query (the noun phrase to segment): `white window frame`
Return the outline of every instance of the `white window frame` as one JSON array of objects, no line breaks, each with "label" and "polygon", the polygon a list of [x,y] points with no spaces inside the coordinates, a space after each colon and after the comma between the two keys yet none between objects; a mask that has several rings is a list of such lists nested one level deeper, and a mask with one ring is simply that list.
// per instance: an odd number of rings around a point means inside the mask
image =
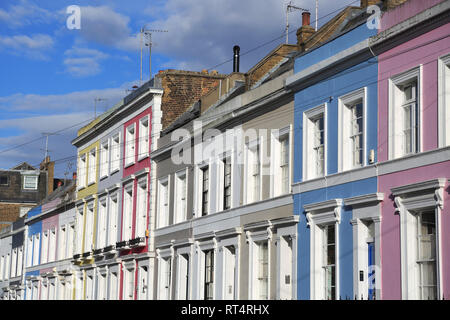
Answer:
[{"label": "white window frame", "polygon": [[135,162],[136,154],[135,147],[136,149],[136,127],[134,123],[126,127],[125,152],[125,154],[124,159],[125,157],[124,167],[132,166]]},{"label": "white window frame", "polygon": [[162,228],[168,226],[170,222],[170,176],[163,177],[158,180],[158,201],[157,222],[157,228]]},{"label": "white window frame", "polygon": [[[327,103],[318,106],[304,112],[303,115],[303,175],[303,181],[321,177],[327,175],[327,159],[328,161],[327,152],[328,145],[327,142],[328,131],[327,118]],[[321,176],[317,175],[316,170],[317,172],[316,162],[314,156],[314,152],[312,143],[314,140],[314,131],[313,121],[321,116],[323,117],[324,127],[324,134],[323,157],[324,155],[323,164],[323,175]]]},{"label": "white window frame", "polygon": [[33,237],[32,235],[28,237],[27,242],[27,252],[26,267],[31,267],[33,264]]},{"label": "white window frame", "polygon": [[447,89],[450,87],[450,54],[443,56],[438,59],[438,131],[439,135],[438,140],[438,146],[441,147],[450,146],[450,90]]},{"label": "white window frame", "polygon": [[[138,157],[138,161],[148,157],[149,156],[149,152],[150,144],[149,146],[150,136],[150,126],[149,115],[146,115],[139,120],[139,138]],[[148,123],[145,127],[144,123]]]},{"label": "white window frame", "polygon": [[[38,180],[39,176],[37,175],[23,175],[23,189],[26,190],[37,190],[38,186]],[[35,181],[27,182],[27,181],[27,179],[32,179]],[[27,187],[27,183],[31,183],[29,184],[32,185]]]},{"label": "white window frame", "polygon": [[60,225],[58,235],[58,250],[57,259],[59,260],[63,260],[66,258],[67,246],[67,233],[68,235],[67,225]]},{"label": "white window frame", "polygon": [[68,225],[67,236],[67,242],[66,246],[67,246],[65,257],[66,258],[70,258],[73,256],[74,252],[75,232],[75,223],[71,223]]},{"label": "white window frame", "polygon": [[[245,151],[244,172],[246,172],[244,182],[244,196],[245,204],[248,204],[260,201],[262,200],[262,185],[263,177],[262,154],[263,152],[262,147],[263,143],[259,139],[251,141],[245,145]],[[256,159],[258,159],[259,167],[259,186],[257,193],[259,193],[255,194],[255,180],[257,175],[255,170],[256,166]]]},{"label": "white window frame", "polygon": [[84,230],[85,207],[85,206],[84,202],[82,205],[77,206],[76,211],[76,227],[75,234],[76,240],[75,244],[76,244],[75,252],[76,254],[80,254],[83,252],[83,248]]},{"label": "white window frame", "polygon": [[[196,174],[196,198],[195,196],[196,202],[196,217],[200,217],[205,216],[211,213],[211,166],[209,162],[204,162],[197,165],[195,170]],[[208,168],[208,204],[207,213],[203,216],[203,173],[206,167]]]},{"label": "white window frame", "polygon": [[127,241],[132,239],[132,232],[133,216],[134,184],[134,180],[131,182],[123,186],[123,194],[122,229],[122,241]]},{"label": "white window frame", "polygon": [[323,250],[324,232],[322,228],[327,225],[335,225],[335,277],[336,281],[335,286],[335,296],[337,300],[339,297],[340,287],[339,274],[340,276],[339,253],[339,228],[341,213],[342,199],[334,199],[321,202],[305,205],[304,208],[306,212],[307,223],[310,228],[310,251],[311,255],[310,262],[310,298],[313,300],[325,299],[325,279],[323,269]]},{"label": "white window frame", "polygon": [[[353,253],[353,291],[358,299],[368,299],[369,281],[375,280],[374,286],[375,288],[375,299],[377,300],[381,298],[381,244],[381,203],[384,199],[384,193],[373,193],[344,199],[344,205],[352,208],[352,220],[350,220],[352,227],[354,252]],[[370,271],[368,267],[368,242],[373,242],[375,247],[375,265]],[[367,224],[373,223],[374,229],[374,239],[369,239],[370,233]],[[364,281],[360,281],[360,272],[363,271]],[[370,276],[369,272],[374,272]]]},{"label": "white window frame", "polygon": [[90,252],[91,252],[93,244],[94,224],[94,219],[95,211],[94,213],[95,208],[95,204],[93,200],[92,200],[86,203],[86,218],[84,234],[84,244],[83,253]]},{"label": "white window frame", "polygon": [[40,235],[41,234],[37,233],[33,235],[33,261],[32,266],[35,266],[39,264],[40,252]]},{"label": "white window frame", "polygon": [[78,159],[78,177],[77,181],[78,187],[79,190],[86,187],[87,175],[87,162],[86,164],[87,157],[87,153],[84,153],[80,155]]},{"label": "white window frame", "polygon": [[96,183],[96,179],[97,159],[97,148],[95,147],[91,149],[88,154],[88,186],[92,185],[92,184]]},{"label": "white window frame", "polygon": [[225,161],[229,161],[231,169],[230,176],[231,180],[230,185],[231,193],[230,204],[230,208],[226,209],[228,210],[233,208],[233,186],[234,180],[233,176],[234,172],[234,163],[232,154],[231,152],[221,156],[218,160],[218,166],[216,167],[218,171],[218,183],[219,189],[218,189],[216,202],[218,205],[218,211],[222,211],[225,210],[224,205],[225,205],[224,200],[224,194],[225,182],[224,178],[225,170]]},{"label": "white window frame", "polygon": [[17,272],[17,276],[21,276],[22,275],[23,261],[23,251],[24,247],[23,245],[18,248]]},{"label": "white window frame", "polygon": [[414,154],[414,152],[408,154],[404,152],[403,117],[402,101],[398,101],[402,98],[402,90],[398,88],[400,86],[416,80],[417,84],[417,93],[416,102],[418,105],[418,127],[418,141],[416,141],[418,153],[422,151],[422,127],[423,129],[422,120],[423,119],[422,112],[423,107],[422,98],[422,87],[423,89],[422,80],[423,78],[422,65],[414,68],[400,74],[389,79],[389,110],[388,133],[388,141],[389,159],[393,159],[405,156],[410,154]]},{"label": "white window frame", "polygon": [[17,273],[17,248],[15,248],[12,250],[11,263],[11,278],[12,278],[16,277]]},{"label": "white window frame", "polygon": [[106,247],[107,238],[107,216],[108,212],[107,201],[107,195],[100,197],[98,201],[97,220],[97,228],[96,245],[96,249],[100,249]]},{"label": "white window frame", "polygon": [[109,194],[108,197],[108,233],[107,244],[108,246],[115,245],[117,241],[117,225],[119,210],[119,205],[118,192],[114,192],[116,193]]},{"label": "white window frame", "polygon": [[[176,289],[175,298],[178,300],[187,300],[191,298],[192,280],[192,248],[190,245],[183,248],[177,248],[177,258],[176,256],[177,266],[176,284],[175,291]],[[185,277],[189,278],[186,285]],[[187,256],[187,259],[184,257]],[[187,293],[187,296],[184,295]]]},{"label": "white window frame", "polygon": [[48,262],[52,262],[55,261],[56,257],[56,242],[57,238],[56,229],[55,227],[50,230],[49,231],[49,245]]},{"label": "white window frame", "polygon": [[110,175],[114,174],[116,172],[120,171],[121,161],[121,136],[120,132],[112,136],[111,141],[111,145],[110,149],[111,154],[110,161],[111,162],[110,167]]},{"label": "white window frame", "polygon": [[[187,186],[188,178],[188,169],[186,168],[175,173],[175,183],[174,190],[175,194],[174,213],[174,224],[182,222],[187,220],[187,196],[188,184]],[[184,183],[184,188],[183,186]]]},{"label": "white window frame", "polygon": [[135,296],[135,262],[136,261],[132,260],[131,261],[123,263],[123,277],[124,275],[123,284],[123,290],[122,294],[123,300],[134,300]]},{"label": "white window frame", "polygon": [[145,232],[147,229],[147,223],[148,201],[148,184],[149,186],[148,180],[148,176],[146,175],[137,181],[136,205],[135,238],[140,238],[145,237]]},{"label": "white window frame", "polygon": [[269,226],[264,229],[259,231],[255,231],[247,230],[246,233],[247,240],[249,244],[249,279],[248,286],[249,299],[254,300],[260,300],[258,276],[259,272],[258,266],[259,251],[259,247],[263,242],[267,242],[268,269],[267,290],[267,298],[268,300],[272,299],[271,295],[272,287],[272,280],[271,280],[273,276],[271,270],[273,261],[271,261],[272,251],[272,242],[273,234],[272,227]]},{"label": "white window frame", "polygon": [[441,217],[444,204],[444,190],[446,182],[446,178],[439,178],[398,187],[391,188],[396,206],[396,210],[400,216],[400,231],[401,271],[402,299],[407,300],[414,300],[419,299],[418,286],[418,266],[416,262],[417,255],[416,248],[417,223],[416,214],[421,211],[428,210],[435,210],[436,238],[436,253],[437,299],[443,299],[443,294],[442,253],[442,246]]},{"label": "white window frame", "polygon": [[157,249],[158,259],[158,275],[157,300],[171,300],[172,293],[173,275],[173,248],[168,248],[166,249]]},{"label": "white window frame", "polygon": [[46,230],[44,231],[43,232],[42,242],[41,255],[41,264],[44,264],[48,262],[48,258],[49,240],[49,234],[50,230]]},{"label": "white window frame", "polygon": [[[292,150],[293,146],[293,133],[292,135],[293,125],[288,126],[277,130],[273,130],[271,134],[271,155],[270,178],[270,193],[271,197],[275,197],[291,193],[292,175],[292,167],[293,169],[292,160],[293,154]],[[284,191],[282,181],[280,181],[283,171],[281,167],[282,166],[281,161],[281,148],[282,144],[281,143],[284,139],[288,139],[289,154],[288,157],[289,161],[287,171],[288,169],[288,183],[287,190]]]},{"label": "white window frame", "polygon": [[109,139],[107,139],[107,140],[101,143],[100,146],[100,175],[99,173],[100,178],[99,179],[101,180],[107,177],[109,173],[109,169],[110,161],[109,156],[110,158],[110,150],[109,145],[110,147]]},{"label": "white window frame", "polygon": [[[367,88],[364,87],[340,97],[338,100],[338,171],[340,172],[362,167],[367,165],[367,130],[366,119],[367,109],[366,105],[367,101]],[[354,153],[351,136],[352,109],[349,107],[354,107],[360,100],[362,104],[362,142],[362,163],[359,165],[354,165],[353,160]]]}]

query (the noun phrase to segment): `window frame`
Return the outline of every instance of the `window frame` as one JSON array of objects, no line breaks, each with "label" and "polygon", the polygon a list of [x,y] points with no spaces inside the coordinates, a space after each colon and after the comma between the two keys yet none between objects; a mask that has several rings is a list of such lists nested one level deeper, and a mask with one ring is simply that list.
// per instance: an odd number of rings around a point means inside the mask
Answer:
[{"label": "window frame", "polygon": [[343,202],[342,199],[334,199],[330,200],[304,205],[304,209],[306,213],[307,224],[310,228],[310,251],[311,255],[310,262],[310,297],[312,300],[325,299],[325,277],[322,269],[324,257],[322,247],[323,249],[324,232],[323,227],[331,224],[335,225],[335,298],[339,299],[340,285],[339,277],[340,275],[339,250],[340,245],[339,240],[339,227],[341,219],[341,210]]},{"label": "window frame", "polygon": [[[292,148],[292,123],[288,126],[284,127],[277,130],[272,130],[271,139],[271,150],[270,181],[270,193],[271,197],[275,197],[291,193],[292,175],[292,159],[293,155]],[[281,141],[288,140],[288,161],[287,165],[283,164],[282,157],[282,153],[283,145]],[[284,188],[283,183],[275,177],[283,177],[283,166],[287,166],[288,179],[287,190],[283,190]]]},{"label": "window frame", "polygon": [[[126,168],[135,164],[136,160],[136,124],[134,123],[125,128],[125,142],[124,151],[125,149],[124,156],[124,168]],[[133,130],[133,133],[130,133],[131,130]]]},{"label": "window frame", "polygon": [[447,54],[438,58],[438,147],[442,148],[450,145],[450,90],[447,91],[446,88],[450,88],[450,54]]},{"label": "window frame", "polygon": [[[389,81],[389,102],[388,125],[388,149],[389,159],[394,159],[399,158],[413,154],[420,153],[423,149],[422,136],[423,120],[422,109],[423,104],[422,97],[423,97],[422,90],[423,86],[422,82],[423,76],[423,65],[420,65],[390,78]],[[417,113],[416,117],[418,117],[417,124],[417,139],[414,146],[415,151],[408,153],[404,151],[405,146],[403,133],[404,129],[404,125],[403,100],[399,101],[403,96],[403,91],[400,87],[412,82],[416,80],[417,86],[417,93],[416,100]]]},{"label": "window frame", "polygon": [[[175,184],[174,189],[175,197],[174,195],[175,200],[174,211],[174,224],[183,222],[187,220],[187,193],[188,169],[186,168],[175,173]],[[180,191],[180,186],[181,183],[185,186],[181,188],[182,191],[184,189],[183,195]],[[184,209],[182,204],[184,201]]]},{"label": "window frame", "polygon": [[100,180],[104,179],[109,176],[110,164],[110,143],[109,139],[104,140],[100,145],[100,169],[99,178]]},{"label": "window frame", "polygon": [[[138,155],[138,161],[140,161],[148,157],[149,156],[150,144],[149,146],[150,140],[150,117],[151,116],[147,115],[139,119],[139,134]],[[143,144],[144,145],[146,146],[146,151],[143,153],[141,152]],[[145,127],[146,129],[146,135],[142,136],[142,132]],[[147,126],[144,125],[145,121],[147,124]]]},{"label": "window frame", "polygon": [[[24,175],[23,176],[23,182],[22,189],[25,190],[36,190],[38,189],[38,185],[39,175],[35,175],[28,174]],[[27,187],[27,178],[30,179],[30,178],[34,178],[35,180],[32,187]]]},{"label": "window frame", "polygon": [[[156,228],[162,228],[170,225],[170,176],[166,176],[158,180],[158,206],[157,221]],[[164,216],[161,215],[162,212],[164,212]],[[164,199],[162,193],[164,191]],[[167,199],[167,204],[166,202]]]},{"label": "window frame", "polygon": [[137,181],[136,204],[135,230],[135,238],[145,237],[145,232],[147,229],[147,225],[148,201],[149,189],[148,176],[146,175]]},{"label": "window frame", "polygon": [[[400,245],[401,267],[401,279],[402,299],[418,299],[417,276],[418,278],[416,260],[417,252],[416,248],[417,228],[417,223],[416,216],[418,212],[429,210],[435,210],[436,238],[436,265],[437,287],[437,299],[443,299],[442,248],[441,216],[443,208],[444,191],[446,180],[444,177],[397,187],[390,188],[396,205],[396,211],[400,216]],[[411,272],[411,266],[414,266]]]},{"label": "window frame", "polygon": [[79,179],[77,178],[78,191],[86,187],[87,185],[87,153],[82,153],[84,154],[79,155],[78,162],[78,175]]},{"label": "window frame", "polygon": [[[303,163],[303,172],[302,176],[304,181],[327,176],[327,164],[328,136],[327,109],[327,102],[318,106],[303,112],[303,157],[302,155]],[[317,159],[312,159],[312,155],[314,154],[314,145],[310,145],[313,140],[314,131],[314,121],[323,116],[323,126],[324,130],[323,137],[324,141],[323,146],[323,175],[317,175]]]},{"label": "window frame", "polygon": [[[367,95],[367,87],[364,87],[339,97],[338,102],[338,171],[340,172],[360,168],[367,165]],[[354,146],[352,140],[351,124],[349,125],[353,120],[353,114],[352,109],[357,105],[360,100],[362,104],[362,139],[360,148],[362,148],[362,162],[359,166],[354,164]]]},{"label": "window frame", "polygon": [[109,174],[112,175],[117,172],[120,171],[121,163],[121,149],[122,151],[121,144],[121,136],[120,132],[117,133],[113,135],[112,135],[111,139],[110,154],[111,152],[110,160],[110,164],[109,166],[110,170]]},{"label": "window frame", "polygon": [[88,175],[87,180],[88,186],[92,185],[96,183],[97,171],[97,147],[93,147],[95,148],[90,149],[88,153]]}]

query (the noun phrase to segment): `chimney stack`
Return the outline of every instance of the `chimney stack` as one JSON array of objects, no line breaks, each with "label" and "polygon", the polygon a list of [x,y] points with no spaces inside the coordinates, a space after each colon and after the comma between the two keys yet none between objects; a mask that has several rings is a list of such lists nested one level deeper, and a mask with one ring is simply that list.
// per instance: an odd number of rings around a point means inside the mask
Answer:
[{"label": "chimney stack", "polygon": [[302,26],[298,29],[296,34],[297,36],[297,43],[299,52],[301,52],[305,51],[306,47],[306,41],[315,33],[315,29],[311,26],[310,25],[310,12],[303,12],[302,15]]},{"label": "chimney stack", "polygon": [[309,26],[310,24],[310,12],[306,12],[306,11],[302,13],[302,26]]},{"label": "chimney stack", "polygon": [[240,47],[237,45],[236,44],[233,48],[234,55],[233,60],[233,72],[239,72],[239,64],[240,56],[239,51],[240,53]]},{"label": "chimney stack", "polygon": [[374,5],[381,1],[379,0],[361,0],[360,2],[360,6],[361,8],[365,8],[371,5]]}]

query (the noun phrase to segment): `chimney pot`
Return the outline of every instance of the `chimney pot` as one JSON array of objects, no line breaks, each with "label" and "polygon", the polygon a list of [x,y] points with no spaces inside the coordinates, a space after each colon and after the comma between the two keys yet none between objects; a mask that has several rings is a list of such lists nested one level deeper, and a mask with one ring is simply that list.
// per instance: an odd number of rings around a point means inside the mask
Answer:
[{"label": "chimney pot", "polygon": [[73,172],[73,178],[75,181],[77,177],[77,173],[75,172]]},{"label": "chimney pot", "polygon": [[58,180],[57,187],[59,187],[63,184],[61,183],[63,182],[59,181]]},{"label": "chimney pot", "polygon": [[302,25],[305,26],[310,25],[310,12],[305,11],[305,12],[302,13]]},{"label": "chimney pot", "polygon": [[236,44],[233,48],[234,55],[233,58],[233,72],[239,72],[240,54],[240,47],[237,45]]}]

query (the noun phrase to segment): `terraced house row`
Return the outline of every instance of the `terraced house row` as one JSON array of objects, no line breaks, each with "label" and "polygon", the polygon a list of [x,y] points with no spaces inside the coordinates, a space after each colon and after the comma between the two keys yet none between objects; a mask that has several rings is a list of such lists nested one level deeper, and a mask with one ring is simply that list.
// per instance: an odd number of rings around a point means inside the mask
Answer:
[{"label": "terraced house row", "polygon": [[[234,48],[233,73],[164,70],[81,130],[72,143],[77,148],[78,168],[74,181],[61,186],[0,235],[1,246],[0,285],[2,299],[123,299],[444,299],[450,296],[450,39],[450,1],[435,0],[381,1],[362,0],[359,6],[347,7],[315,32],[308,12],[303,13],[296,44],[281,44],[245,73],[239,72],[239,47]],[[381,14],[374,16],[367,6],[378,5]]]}]

